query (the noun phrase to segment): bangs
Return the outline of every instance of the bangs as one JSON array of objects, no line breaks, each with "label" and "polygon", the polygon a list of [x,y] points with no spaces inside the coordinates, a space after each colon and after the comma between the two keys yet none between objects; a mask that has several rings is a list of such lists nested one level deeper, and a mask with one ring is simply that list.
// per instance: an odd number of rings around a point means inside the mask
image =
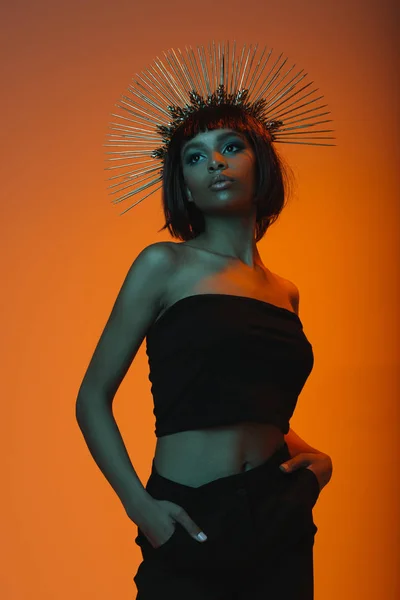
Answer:
[{"label": "bangs", "polygon": [[173,137],[175,144],[181,146],[200,133],[218,129],[230,129],[245,134],[249,142],[252,143],[252,136],[247,135],[251,131],[268,141],[270,137],[267,129],[256,119],[246,112],[239,106],[223,104],[215,107],[206,107],[192,114],[180,128],[178,128]]}]

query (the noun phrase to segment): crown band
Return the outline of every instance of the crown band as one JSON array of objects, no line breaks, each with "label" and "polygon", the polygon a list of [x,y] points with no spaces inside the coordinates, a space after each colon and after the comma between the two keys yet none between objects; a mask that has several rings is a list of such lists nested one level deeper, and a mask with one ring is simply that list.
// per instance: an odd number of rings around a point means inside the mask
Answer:
[{"label": "crown band", "polygon": [[[121,182],[110,185],[110,189],[118,187],[112,194],[132,189],[112,202],[119,203],[150,188],[154,189],[125,210],[122,215],[162,187],[153,187],[162,182],[163,166],[172,139],[178,128],[188,120],[191,115],[207,107],[236,106],[259,121],[270,134],[271,142],[326,146],[336,145],[327,141],[335,137],[315,135],[331,133],[333,129],[313,130],[314,126],[333,121],[329,119],[313,121],[331,112],[317,112],[328,105],[313,106],[302,112],[301,109],[320,100],[324,96],[312,97],[318,88],[303,94],[314,82],[300,85],[306,75],[302,70],[291,76],[294,65],[283,73],[287,59],[280,55],[265,74],[272,52],[271,48],[264,60],[265,47],[254,69],[252,69],[258,45],[250,46],[245,56],[246,44],[235,62],[236,44],[234,40],[231,60],[228,42],[216,45],[214,41],[208,47],[208,58],[203,45],[197,48],[197,58],[191,47],[186,49],[186,57],[178,50],[171,49],[164,54],[166,65],[157,57],[147,71],[138,76],[134,86],[128,86],[133,98],[123,95],[118,106],[131,116],[115,114],[124,123],[111,123],[111,128],[118,134],[106,134],[112,143],[103,146],[125,149],[106,153],[114,156],[107,161],[120,161],[133,158],[132,162],[105,168],[109,170],[135,167],[131,170],[111,177],[108,180],[124,178]],[[137,158],[147,158],[152,160],[138,162]]]}]

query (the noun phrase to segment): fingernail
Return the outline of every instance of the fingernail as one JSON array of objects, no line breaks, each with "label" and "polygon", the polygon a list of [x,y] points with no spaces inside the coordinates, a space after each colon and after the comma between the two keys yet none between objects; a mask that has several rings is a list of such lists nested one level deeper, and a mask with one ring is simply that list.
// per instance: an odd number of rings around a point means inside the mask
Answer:
[{"label": "fingernail", "polygon": [[280,467],[279,467],[282,471],[287,472],[288,470],[288,466],[286,465],[280,465]]},{"label": "fingernail", "polygon": [[207,540],[207,536],[202,532],[201,532],[195,537],[201,541],[203,541]]}]

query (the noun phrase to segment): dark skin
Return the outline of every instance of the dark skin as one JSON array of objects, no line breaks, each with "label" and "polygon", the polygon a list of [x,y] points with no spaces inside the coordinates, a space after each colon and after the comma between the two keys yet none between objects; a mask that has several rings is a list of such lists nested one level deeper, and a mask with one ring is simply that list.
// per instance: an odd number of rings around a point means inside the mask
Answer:
[{"label": "dark skin", "polygon": [[[255,270],[263,265],[254,237],[256,218],[255,192],[256,156],[250,144],[242,134],[226,128],[199,133],[184,145],[181,152],[182,169],[189,202],[194,202],[204,215],[205,223],[205,231],[195,238],[193,246],[234,258]],[[228,189],[216,191],[209,188],[212,178],[220,173],[236,179]]]},{"label": "dark skin", "polygon": [[[175,291],[167,304],[171,305],[179,299],[194,292],[194,274],[201,263],[202,280],[196,282],[196,291],[213,293],[215,289],[228,293],[259,297],[283,307],[287,300],[288,292],[282,292],[282,284],[263,264],[254,239],[256,218],[255,191],[256,157],[251,146],[244,136],[230,129],[219,129],[198,134],[182,148],[181,157],[184,179],[189,202],[194,202],[204,215],[205,231],[194,239],[175,246],[198,248],[207,254],[215,255],[214,260],[196,258],[195,254],[185,254],[184,266],[177,281],[171,281],[171,287]],[[282,444],[283,440],[287,442],[292,459],[287,462],[293,471],[304,466],[313,470],[322,489],[331,476],[331,462],[328,456],[311,447],[291,430],[285,437],[277,427],[267,424],[246,422],[231,426],[215,427],[198,431],[180,432],[157,439],[155,458],[157,469],[164,477],[195,487],[216,478],[225,476],[261,464]],[[225,190],[215,191],[208,187],[216,174],[224,174],[235,179],[232,185]]]},{"label": "dark skin", "polygon": [[[256,205],[254,201],[256,181],[256,157],[252,147],[244,135],[231,129],[224,128],[200,133],[183,146],[181,153],[183,176],[186,186],[188,202],[193,202],[203,212],[205,223],[205,231],[193,240],[184,244],[236,259],[254,271],[264,272],[265,268],[261,259],[254,237],[256,218]],[[289,473],[303,466],[313,470],[319,481],[321,490],[328,482],[332,474],[332,461],[328,455],[310,446],[291,429],[285,437],[292,457],[286,463]],[[224,190],[215,191],[208,188],[212,179],[217,174],[223,174],[235,179],[232,185]]]}]

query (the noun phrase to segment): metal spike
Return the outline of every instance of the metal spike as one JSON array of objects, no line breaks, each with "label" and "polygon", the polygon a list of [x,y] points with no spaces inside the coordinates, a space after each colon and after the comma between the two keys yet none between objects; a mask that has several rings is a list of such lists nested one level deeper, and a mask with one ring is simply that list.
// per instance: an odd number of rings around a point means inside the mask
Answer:
[{"label": "metal spike", "polygon": [[208,75],[206,61],[203,45],[202,47],[201,45],[200,49],[198,48],[199,57],[202,69],[203,76],[203,80],[205,81],[206,86],[206,90],[207,96],[211,94],[211,88]]},{"label": "metal spike", "polygon": [[[129,107],[135,107],[138,112],[130,109],[123,106],[115,105],[118,107],[123,109],[137,117],[139,117],[149,121],[153,124],[157,122],[161,124],[163,122],[160,117],[148,111],[143,110],[141,106],[130,99],[129,98],[129,102],[124,102]],[[132,93],[134,93],[140,97],[137,92],[133,90]],[[165,111],[163,111],[165,115],[169,114]],[[139,114],[143,112],[143,115]],[[123,102],[125,100],[120,100]]]},{"label": "metal spike", "polygon": [[237,58],[235,68],[234,80],[232,92],[235,96],[236,95],[239,89],[238,87],[238,83],[242,66],[244,47],[240,56],[240,57]]},{"label": "metal spike", "polygon": [[[158,111],[165,114],[166,115],[168,114],[166,110],[151,98],[150,95],[143,94],[137,87],[136,89],[130,88],[131,93],[139,98],[154,108]],[[129,104],[135,104],[130,98],[129,100]],[[155,114],[154,116],[156,118],[157,118]]]},{"label": "metal spike", "polygon": [[214,85],[214,89],[216,89],[218,85],[217,66],[217,58],[215,42],[213,39],[213,52],[212,65],[213,71]]},{"label": "metal spike", "polygon": [[155,65],[160,71],[162,77],[164,77],[167,83],[171,88],[174,92],[177,97],[177,101],[185,102],[184,96],[182,94],[178,83],[174,77],[172,73],[170,73],[166,70],[165,66],[161,60],[157,58],[158,62],[155,61]]},{"label": "metal spike", "polygon": [[[306,102],[300,104],[298,103],[307,98],[313,94],[315,90],[314,90],[309,93],[304,95],[300,98],[296,98],[291,104],[281,103],[276,107],[269,114],[269,118],[271,119],[283,121],[285,125],[288,121],[293,122],[300,116],[308,112],[314,112],[320,107],[316,106],[307,111],[300,112],[301,108],[317,102],[323,96],[316,97]],[[277,112],[274,111],[278,108]]]},{"label": "metal spike", "polygon": [[250,75],[252,68],[255,56],[257,52],[258,47],[258,43],[256,43],[254,48],[252,58],[250,64],[248,68],[248,72],[246,74],[243,84],[243,88],[248,89],[250,90],[251,84],[249,85],[247,85],[247,81]]},{"label": "metal spike", "polygon": [[[113,204],[117,204],[123,201],[133,195],[137,193],[139,193],[146,189],[153,187],[160,179],[151,182],[146,185],[142,186],[136,190],[125,195],[112,201]],[[135,205],[139,203],[146,198],[142,198],[135,203]],[[154,193],[155,189],[150,193]]]},{"label": "metal spike", "polygon": [[[297,114],[296,116],[285,119],[285,124],[290,124],[290,120],[293,118],[297,119],[296,118],[322,108],[326,107],[328,105],[321,105],[308,110]],[[320,116],[328,114],[330,114],[330,111],[326,111],[328,112],[311,115],[310,118],[315,118],[315,116]]]},{"label": "metal spike", "polygon": [[199,71],[198,71],[194,54],[192,47],[190,45],[190,50],[187,50],[188,58],[190,63],[190,67],[195,78],[195,88],[199,91],[200,95],[204,96],[205,91],[203,85]]},{"label": "metal spike", "polygon": [[[127,212],[141,202],[154,193],[159,190],[162,186],[161,184],[158,188],[156,188],[151,192],[139,200],[131,206],[118,215],[121,216]],[[130,197],[134,192],[128,195],[126,196],[129,197]]]},{"label": "metal spike", "polygon": [[[281,54],[272,60],[273,49],[261,48],[261,55],[257,60],[258,44],[248,46],[244,44],[241,50],[237,49],[235,39],[231,52],[229,40],[216,43],[213,39],[206,50],[204,45],[198,45],[195,53],[191,46],[185,48],[185,56],[180,49],[163,51],[164,61],[157,56],[151,65],[136,76],[133,84],[127,89],[133,97],[123,95],[116,106],[130,115],[111,114],[123,123],[111,123],[111,133],[107,133],[108,143],[103,146],[124,149],[106,152],[108,161],[115,164],[105,170],[128,169],[124,172],[115,175],[108,179],[115,182],[109,188],[119,188],[113,194],[131,188],[135,189],[117,199],[117,203],[156,185],[162,180],[162,159],[154,157],[165,157],[169,143],[175,130],[192,111],[191,92],[195,92],[205,103],[220,88],[236,104],[239,99],[239,92],[247,91],[244,109],[248,110],[257,104],[256,117],[268,127],[271,121],[282,121],[280,125],[271,130],[271,138],[274,143],[284,143],[325,146],[336,146],[326,142],[336,138],[319,134],[333,133],[333,129],[323,130],[316,129],[319,125],[332,122],[332,119],[320,119],[329,115],[330,111],[319,112],[328,105],[316,103],[324,96],[317,96],[318,87],[308,91],[313,82],[301,84],[307,75],[303,69],[294,74],[295,65],[285,69],[288,59]],[[152,194],[153,190],[123,212],[122,215]],[[176,106],[176,112],[170,110]]]},{"label": "metal spike", "polygon": [[[176,56],[177,67],[180,68],[183,75],[186,79],[188,83],[188,85],[187,89],[191,90],[196,88],[196,84],[194,82],[187,64],[182,53],[181,52],[179,48],[178,49],[178,50],[180,54],[180,58],[179,60]],[[185,97],[185,102],[186,104],[187,100]]]},{"label": "metal spike", "polygon": [[[153,137],[153,132],[149,135],[140,133],[131,133],[131,132],[124,129],[111,128],[114,130],[122,132],[121,136],[122,134],[123,139],[126,138],[132,138],[139,139],[137,140],[143,139],[149,142],[158,142],[160,138]],[[118,136],[115,134],[107,134],[109,138],[113,138]]]},{"label": "metal spike", "polygon": [[[286,90],[297,78],[301,74],[303,70],[298,73],[288,82],[284,83],[284,80],[290,72],[295,66],[294,64],[285,74],[281,79],[276,82],[276,85],[269,90],[268,94],[265,94],[268,88],[265,88],[265,91],[263,91],[262,95],[267,101],[271,102],[280,94]],[[269,97],[278,87],[282,85],[283,83],[283,87],[281,89],[277,90],[275,96]],[[295,85],[301,81],[300,79]]]},{"label": "metal spike", "polygon": [[226,62],[226,86],[228,94],[235,94],[235,63],[236,43],[235,39],[233,42],[233,46],[231,60],[231,78],[229,81],[229,41],[227,41],[227,48],[226,55],[227,53]]},{"label": "metal spike", "polygon": [[[141,121],[136,121],[123,115],[111,113],[111,116],[114,116],[127,121],[137,123],[141,125],[143,125],[147,124],[146,121],[147,120],[141,115],[137,115],[137,117],[144,120],[145,122],[146,123],[139,122]],[[153,127],[155,124],[153,120],[154,119],[147,119],[148,120],[152,123]],[[155,132],[153,129],[152,134],[156,133]],[[126,110],[124,106],[124,110]]]},{"label": "metal spike", "polygon": [[274,63],[261,84],[259,84],[260,86],[259,90],[255,96],[252,100],[255,102],[259,100],[261,98],[262,94],[262,85],[263,87],[265,81],[268,81],[267,89],[279,75],[279,68],[276,74],[272,75],[271,75],[276,66],[279,62],[282,57],[282,53],[277,59],[275,63]]},{"label": "metal spike", "polygon": [[266,46],[263,51],[262,55],[258,62],[256,66],[256,69],[253,75],[253,77],[250,83],[249,90],[250,90],[249,95],[249,97],[251,93],[251,99],[253,103],[255,101],[253,97],[255,94],[255,88],[259,80],[258,70],[260,70],[261,75],[262,74],[267,65],[272,54],[272,50],[271,48],[269,52],[262,67],[260,68],[261,61],[266,49]]},{"label": "metal spike", "polygon": [[[312,131],[296,132],[296,134],[292,133],[284,133],[286,132],[279,133],[279,137],[299,137],[299,135],[306,135],[310,134],[313,136],[317,133],[329,133],[334,131],[332,130],[319,130],[315,131]],[[309,138],[312,139],[314,138]]]},{"label": "metal spike", "polygon": [[143,90],[145,94],[148,93],[149,89],[160,98],[161,102],[165,103],[165,102],[170,100],[164,93],[162,89],[156,82],[152,83],[153,82],[147,82],[139,75],[136,76],[146,85],[143,86],[138,80],[137,85]]},{"label": "metal spike", "polygon": [[[161,175],[157,174],[156,178],[154,172],[156,168],[154,169],[146,170],[129,172],[123,173],[122,177],[126,177],[121,181],[119,181],[109,186],[110,190],[115,187],[119,187],[118,192],[126,188],[121,188],[120,186],[126,183],[130,184],[126,187],[132,187],[132,181],[136,179],[135,184],[143,182],[149,179],[157,179]],[[116,176],[112,176],[114,177],[109,178],[110,181],[116,179]]]},{"label": "metal spike", "polygon": [[186,103],[187,101],[186,94],[184,90],[187,88],[187,77],[185,80],[185,72],[180,63],[174,51],[172,51],[168,57],[166,54],[166,59],[171,69],[179,81],[180,81],[181,87],[179,90],[179,95],[181,102]]},{"label": "metal spike", "polygon": [[[293,144],[309,145],[320,146],[336,146],[336,144],[326,144],[310,142],[302,142],[298,141],[282,140],[276,139],[273,141],[278,143]],[[334,138],[327,138],[330,139],[336,139]]]},{"label": "metal spike", "polygon": [[[323,98],[323,96],[319,96],[311,100],[310,101],[295,107],[290,110],[286,110],[286,112],[277,114],[273,113],[272,119],[282,120],[283,117],[288,114],[310,104]],[[283,110],[289,108],[294,105],[298,102],[311,95],[315,92],[313,90],[301,98],[300,100],[296,100],[292,103],[286,106],[283,106]]]},{"label": "metal spike", "polygon": [[177,101],[177,97],[174,89],[174,92],[164,78],[159,76],[154,66],[152,64],[147,70],[148,73],[154,81],[158,81],[159,84],[165,92],[168,99],[168,104],[175,104]]},{"label": "metal spike", "polygon": [[248,69],[247,67],[251,49],[251,44],[248,50],[247,55],[247,56],[243,69],[241,79],[239,83],[239,89],[243,89],[245,86],[245,85],[243,81]]},{"label": "metal spike", "polygon": [[219,53],[219,69],[220,85],[222,85],[226,86],[225,79],[225,72],[224,51],[224,45],[222,45],[222,47],[220,42],[218,49]]},{"label": "metal spike", "polygon": [[[284,79],[289,71],[282,78],[281,74],[281,70],[287,62],[286,58],[274,74],[270,79],[265,87],[266,88],[261,88],[260,93],[259,91],[258,97],[263,97],[268,89],[270,93],[266,95],[265,98],[268,99],[270,94],[278,87],[282,84]],[[289,84],[286,84],[283,89],[282,89],[277,93],[279,94],[283,93],[285,88]],[[273,86],[274,82],[276,84]]]},{"label": "metal spike", "polygon": [[[162,106],[159,102],[157,96],[159,96],[157,89],[151,88],[148,86],[144,87],[140,81],[136,81],[137,90],[144,90],[140,92],[140,99],[146,99],[145,101],[149,103],[151,102],[153,106],[157,108],[160,112],[163,110]],[[162,96],[160,98],[162,103],[166,103]]]},{"label": "metal spike", "polygon": [[[123,167],[135,166],[138,164],[146,164],[150,163],[154,165],[154,160],[150,160],[152,161],[142,161],[135,163],[128,163]],[[113,166],[105,167],[104,170],[108,170],[121,169],[121,166],[119,165],[115,165],[117,166]],[[124,175],[125,174],[116,175],[108,179],[112,179],[115,177],[120,177]],[[158,167],[153,167],[156,169],[158,169]],[[106,159],[109,160],[111,159]]]},{"label": "metal spike", "polygon": [[243,75],[240,79],[241,72],[242,74],[243,63],[243,59],[245,51],[246,45],[245,43],[240,57],[240,59],[239,66],[236,79],[235,86],[235,94],[240,88],[239,80],[240,82],[243,78]]},{"label": "metal spike", "polygon": [[[113,194],[122,192],[121,185],[128,183],[127,188],[136,186],[136,190],[138,184],[149,179],[149,177],[155,180],[162,178],[161,174],[157,172],[145,171],[142,173],[138,174],[134,171],[123,172],[120,177],[121,181],[118,181],[108,187],[111,189],[115,187],[119,188],[113,192]],[[113,181],[117,179],[116,174],[111,177],[107,177],[107,181]],[[127,177],[123,179],[126,175]],[[125,167],[126,165],[121,166]]]},{"label": "metal spike", "polygon": [[196,67],[196,59],[193,48],[190,46],[188,49],[186,46],[186,56],[182,55],[182,65],[190,74],[191,79],[192,83],[192,89],[197,91],[200,96],[204,96],[205,91],[199,70]]},{"label": "metal spike", "polygon": [[[126,160],[124,159],[128,158],[143,157],[147,157],[151,156],[151,151],[146,151],[148,152],[142,151],[130,150],[128,151],[124,151],[108,152],[105,154],[116,155],[120,155],[120,159]],[[117,156],[114,158],[107,159],[110,160],[118,160]],[[113,147],[115,147],[114,144]]]},{"label": "metal spike", "polygon": [[[275,105],[283,96],[284,100],[281,101],[281,102],[274,107],[275,109],[282,105],[282,104],[286,104],[289,100],[300,93],[305,89],[310,86],[314,82],[310,82],[303,87],[296,91],[290,96],[286,98],[286,95],[296,86],[292,86],[283,94],[278,96],[273,102],[268,104],[268,109],[269,109]],[[310,93],[312,93],[318,89],[319,88],[317,88]]]}]

